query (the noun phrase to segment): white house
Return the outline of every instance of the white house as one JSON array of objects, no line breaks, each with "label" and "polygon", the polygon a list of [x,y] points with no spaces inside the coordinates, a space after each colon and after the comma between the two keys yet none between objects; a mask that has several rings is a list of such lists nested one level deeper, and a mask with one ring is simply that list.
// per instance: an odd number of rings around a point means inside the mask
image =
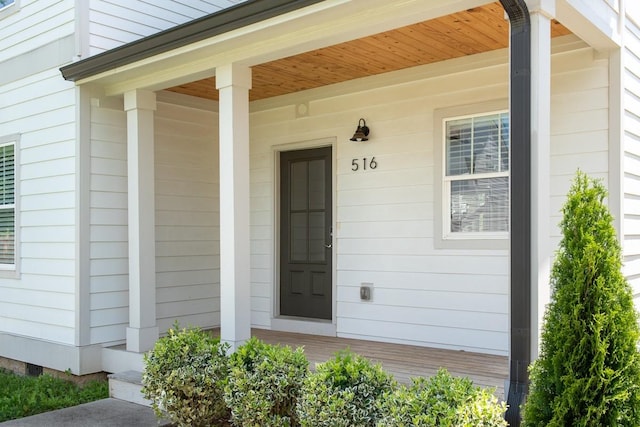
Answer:
[{"label": "white house", "polygon": [[[626,275],[636,291],[640,286],[640,3],[621,0],[346,0],[162,0],[4,0],[0,2],[0,136],[2,158],[0,280],[0,357],[79,374],[124,369],[174,323],[221,328],[221,338],[235,346],[246,340],[254,327],[507,355],[520,326],[510,327],[521,310],[532,329],[524,335],[529,355],[535,358],[540,318],[547,298],[550,257],[559,239],[559,209],[577,168],[604,180],[624,250]],[[529,128],[531,171],[512,155],[510,136]],[[510,306],[514,272],[528,274],[532,292]],[[531,45],[509,47],[510,29],[518,21],[526,23]],[[527,268],[514,267],[510,241],[528,245]],[[531,199],[525,187],[508,189],[512,171],[531,178]],[[510,228],[531,217],[531,233],[510,239]],[[530,79],[531,92],[516,94],[512,88],[523,75]],[[516,108],[530,107],[524,127],[509,104],[510,96]],[[530,70],[510,68],[529,49]],[[357,126],[368,128],[368,141],[351,141]],[[510,220],[511,197],[520,202]]]}]

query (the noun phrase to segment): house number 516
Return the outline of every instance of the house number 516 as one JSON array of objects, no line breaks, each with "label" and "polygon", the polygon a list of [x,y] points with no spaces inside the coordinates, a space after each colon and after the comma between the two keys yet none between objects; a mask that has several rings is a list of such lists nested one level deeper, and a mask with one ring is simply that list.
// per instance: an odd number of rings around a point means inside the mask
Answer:
[{"label": "house number 516", "polygon": [[376,169],[377,167],[377,163],[375,159],[375,157],[371,157],[370,159],[365,157],[360,159],[356,158],[352,159],[352,171],[357,171],[361,169],[363,170],[372,169]]}]

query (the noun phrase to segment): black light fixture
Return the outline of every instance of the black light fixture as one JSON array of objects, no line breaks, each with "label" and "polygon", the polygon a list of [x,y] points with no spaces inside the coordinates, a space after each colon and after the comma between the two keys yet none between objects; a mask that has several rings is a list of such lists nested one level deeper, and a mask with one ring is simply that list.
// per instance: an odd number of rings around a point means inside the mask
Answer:
[{"label": "black light fixture", "polygon": [[361,118],[360,117],[357,128],[353,136],[353,137],[349,140],[358,142],[367,141],[370,131],[369,127],[366,126],[366,122],[365,119]]}]

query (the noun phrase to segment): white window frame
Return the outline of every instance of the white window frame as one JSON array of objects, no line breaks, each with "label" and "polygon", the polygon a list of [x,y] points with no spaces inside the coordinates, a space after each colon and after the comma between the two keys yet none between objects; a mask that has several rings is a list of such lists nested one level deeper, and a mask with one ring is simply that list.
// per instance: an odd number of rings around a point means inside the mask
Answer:
[{"label": "white window frame", "polygon": [[14,203],[11,205],[0,205],[1,208],[13,208],[14,212],[14,264],[0,264],[0,278],[17,278],[19,274],[20,247],[19,234],[19,185],[20,181],[19,176],[19,148],[20,134],[14,134],[12,135],[0,136],[0,148],[9,145],[14,145]]},{"label": "white window frame", "polygon": [[13,3],[3,7],[0,7],[0,19],[2,19],[17,12],[20,8],[20,0],[14,0],[14,2]]},{"label": "white window frame", "polygon": [[[434,111],[434,201],[434,247],[441,249],[509,249],[509,232],[451,232],[451,208],[450,185],[451,181],[468,179],[470,175],[446,176],[446,125],[448,121],[474,117],[481,117],[494,114],[508,113],[508,100],[504,99],[475,104],[444,108]],[[509,176],[510,172],[474,174],[474,178],[482,179]]]}]

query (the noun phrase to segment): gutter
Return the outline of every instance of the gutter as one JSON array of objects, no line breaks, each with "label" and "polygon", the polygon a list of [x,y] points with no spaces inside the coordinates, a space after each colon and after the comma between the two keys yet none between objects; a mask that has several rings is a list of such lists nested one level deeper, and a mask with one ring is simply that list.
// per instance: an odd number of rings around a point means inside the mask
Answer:
[{"label": "gutter", "polygon": [[228,32],[321,2],[323,0],[248,0],[248,1],[166,30],[76,62],[60,68],[64,80],[77,81],[144,59]]},{"label": "gutter", "polygon": [[531,362],[531,200],[531,30],[530,15],[524,0],[499,0],[508,15],[511,24],[510,55],[511,78],[510,85],[511,159],[511,191],[510,280],[510,370],[507,397],[508,408],[505,417],[510,426],[520,426],[521,421],[520,408],[524,402],[529,386],[528,369]]}]

